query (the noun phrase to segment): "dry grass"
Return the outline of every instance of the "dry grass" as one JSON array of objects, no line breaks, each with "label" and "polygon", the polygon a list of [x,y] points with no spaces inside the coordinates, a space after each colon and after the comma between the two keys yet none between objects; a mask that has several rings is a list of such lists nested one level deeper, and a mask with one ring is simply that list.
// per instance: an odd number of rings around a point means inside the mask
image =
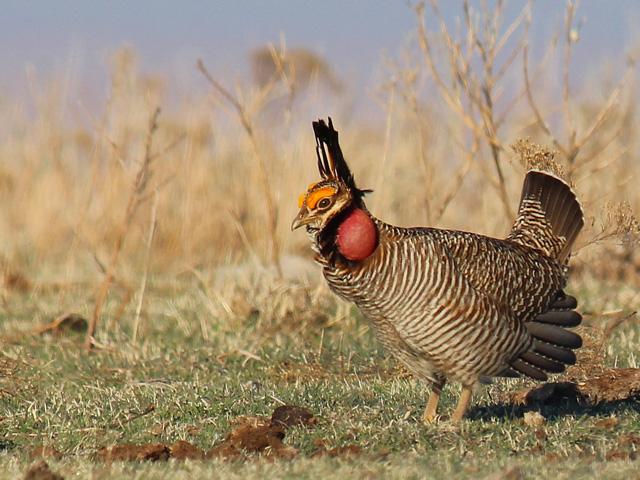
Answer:
[{"label": "dry grass", "polygon": [[[502,27],[466,5],[463,18],[467,28],[457,37],[444,26],[419,24],[419,43],[413,47],[410,73],[397,65],[380,95],[385,96],[387,127],[340,119],[339,112],[317,110],[318,115],[333,114],[342,134],[344,149],[361,184],[377,188],[369,203],[377,216],[405,225],[428,222],[503,236],[511,221],[501,210],[514,209],[523,169],[507,146],[526,136],[538,143],[556,145],[559,153],[557,160],[574,182],[591,221],[598,228],[604,203],[627,201],[631,212],[640,208],[640,197],[633,185],[638,169],[637,123],[631,73],[602,98],[593,95],[597,82],[607,83],[608,75],[581,83],[584,90],[561,88],[564,122],[552,129],[544,119],[557,115],[556,98],[545,98],[545,92],[555,92],[535,78],[525,82],[518,65],[523,64],[526,41],[527,11]],[[236,89],[229,99],[220,98],[220,88],[209,97],[205,88],[195,100],[185,99],[160,118],[154,139],[155,159],[152,189],[158,189],[158,227],[150,260],[152,274],[180,272],[249,260],[278,265],[280,255],[307,255],[306,239],[288,231],[298,193],[316,177],[307,109],[300,105],[321,101],[321,87],[311,88],[312,73],[293,75],[285,47],[270,50],[275,65],[270,80]],[[0,217],[5,264],[28,273],[35,283],[95,281],[117,242],[130,188],[144,153],[150,116],[172,93],[163,91],[162,79],[138,73],[134,52],[127,50],[117,52],[111,66],[112,92],[102,114],[84,127],[70,127],[56,82],[43,87],[35,119],[14,113],[25,110],[19,105],[5,105],[3,130],[9,132],[1,147],[0,196],[3,207]],[[141,206],[122,249],[120,280],[137,283],[144,265],[150,202]],[[567,50],[557,69],[546,59],[544,78],[566,81]],[[566,28],[573,32],[573,8],[570,4]],[[568,49],[581,48],[574,37],[567,34]],[[437,97],[426,95],[435,79]],[[277,103],[293,95],[292,102]],[[569,138],[566,144],[555,138]]]}]

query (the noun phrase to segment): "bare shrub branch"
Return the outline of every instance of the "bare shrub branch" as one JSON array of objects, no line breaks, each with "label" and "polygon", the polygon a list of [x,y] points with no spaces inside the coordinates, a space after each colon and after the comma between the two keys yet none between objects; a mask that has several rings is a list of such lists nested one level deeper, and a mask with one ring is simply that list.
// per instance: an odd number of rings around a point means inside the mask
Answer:
[{"label": "bare shrub branch", "polygon": [[616,85],[608,95],[607,99],[582,133],[578,132],[575,121],[571,103],[572,99],[572,94],[570,86],[570,67],[573,49],[579,38],[580,23],[576,25],[575,19],[577,4],[574,0],[568,0],[566,5],[564,29],[564,42],[562,72],[562,106],[564,122],[564,129],[566,133],[566,141],[562,142],[557,134],[554,134],[545,119],[534,97],[529,72],[528,47],[525,47],[523,57],[523,73],[528,103],[536,119],[539,126],[552,141],[556,149],[561,152],[568,166],[567,178],[572,178],[578,170],[589,160],[578,158],[585,144],[597,136],[597,132],[612,115],[618,103],[619,96],[634,70],[636,65],[636,60],[630,57],[626,70]]},{"label": "bare shrub branch", "polygon": [[[265,213],[267,221],[267,227],[270,244],[270,258],[272,263],[276,268],[279,277],[283,277],[280,259],[280,247],[277,233],[278,211],[263,151],[259,144],[252,117],[245,105],[241,102],[213,78],[201,59],[197,61],[197,67],[213,88],[216,93],[220,95],[232,105],[239,121],[249,139],[253,155],[258,163],[258,171],[265,201]],[[275,84],[276,78],[261,88],[256,105],[262,105]]]},{"label": "bare shrub branch", "polygon": [[96,296],[93,313],[90,320],[84,344],[85,350],[90,350],[94,344],[94,337],[102,312],[104,305],[114,279],[118,261],[128,233],[148,186],[152,173],[152,147],[154,135],[158,128],[158,120],[160,113],[160,108],[156,108],[150,118],[144,150],[144,156],[139,166],[130,190],[127,205],[120,225],[103,280],[98,289]]},{"label": "bare shrub branch", "polygon": [[[479,16],[473,11],[468,1],[463,1],[463,14],[464,36],[454,37],[446,23],[435,0],[430,0],[431,10],[438,23],[448,65],[451,83],[447,82],[439,67],[430,33],[426,27],[424,2],[419,3],[415,9],[418,20],[418,40],[424,63],[431,75],[440,95],[450,110],[455,113],[476,138],[480,138],[489,150],[494,172],[497,178],[496,186],[505,215],[509,221],[514,215],[508,196],[502,158],[505,148],[499,137],[499,131],[506,119],[508,113],[524,94],[515,94],[502,114],[497,111],[496,102],[507,92],[500,84],[518,56],[524,51],[530,17],[530,3],[526,4],[513,21],[501,33],[501,27],[504,11],[504,1],[498,1],[493,11],[483,8]],[[523,32],[510,50],[504,52],[518,29]],[[507,58],[498,66],[498,55],[503,55]]]},{"label": "bare shrub branch", "polygon": [[621,244],[636,245],[640,245],[640,224],[628,202],[625,201],[621,202],[606,202],[602,216],[602,221],[599,232],[581,245],[577,250],[614,239],[617,239]]}]

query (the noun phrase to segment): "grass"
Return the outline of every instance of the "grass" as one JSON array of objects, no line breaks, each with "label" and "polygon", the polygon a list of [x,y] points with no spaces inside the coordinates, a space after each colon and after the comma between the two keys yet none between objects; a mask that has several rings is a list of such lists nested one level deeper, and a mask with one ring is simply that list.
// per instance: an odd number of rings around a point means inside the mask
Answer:
[{"label": "grass", "polygon": [[[522,382],[498,382],[478,390],[468,419],[457,429],[445,422],[425,427],[420,421],[427,391],[380,351],[370,330],[358,313],[333,302],[327,291],[318,294],[327,301],[305,320],[302,316],[277,323],[262,320],[255,310],[232,321],[215,317],[205,308],[197,285],[187,280],[172,286],[172,294],[157,284],[148,292],[151,311],[144,324],[144,341],[131,343],[132,318],[126,315],[109,336],[97,337],[102,348],[90,355],[81,349],[83,334],[32,335],[33,328],[56,315],[55,293],[12,295],[12,315],[2,318],[3,332],[9,342],[4,351],[0,406],[1,441],[0,478],[17,478],[33,462],[29,453],[38,446],[52,446],[63,454],[61,460],[47,459],[51,469],[69,478],[258,478],[264,476],[299,478],[339,475],[351,478],[462,478],[494,475],[498,478],[538,478],[551,475],[558,478],[620,478],[640,468],[640,460],[630,461],[639,445],[623,443],[626,434],[640,431],[640,404],[637,399],[591,407],[564,400],[558,404],[521,407],[506,403],[507,394],[524,386]],[[254,455],[244,461],[128,462],[105,463],[95,458],[96,450],[113,444],[188,441],[205,450],[223,441],[238,416],[268,415],[282,403],[308,408],[319,420],[314,427],[295,427],[287,432],[284,442],[300,451],[294,460],[275,460]],[[617,366],[633,366],[640,342],[640,326],[624,323],[611,340]],[[362,449],[358,455],[333,457],[313,457],[320,441],[329,448],[354,445]],[[526,410],[539,411],[547,420],[542,426],[528,426],[522,419]],[[444,415],[453,408],[459,388],[447,388],[441,405]],[[185,330],[180,322],[206,323],[206,329]],[[300,296],[300,288],[291,288],[284,297]],[[119,305],[110,301],[106,311],[113,312]],[[616,417],[615,426],[602,420]],[[580,286],[583,295],[588,295],[588,286]],[[297,320],[305,326],[296,331]]]}]

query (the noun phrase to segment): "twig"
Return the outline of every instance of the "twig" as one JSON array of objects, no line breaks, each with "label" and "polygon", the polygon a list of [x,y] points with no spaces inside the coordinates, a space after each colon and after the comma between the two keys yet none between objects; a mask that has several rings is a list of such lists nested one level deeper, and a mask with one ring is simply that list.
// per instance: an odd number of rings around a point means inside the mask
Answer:
[{"label": "twig", "polygon": [[[271,43],[268,47],[270,54],[276,70],[275,74],[280,76],[287,90],[287,101],[285,113],[285,120],[288,131],[291,121],[293,105],[296,98],[298,89],[297,88],[295,64],[294,62],[287,62],[286,57],[286,45],[284,35],[281,35],[280,42],[280,48],[279,52]],[[287,73],[286,69],[287,65],[289,68]]]},{"label": "twig", "polygon": [[[605,103],[581,135],[576,128],[571,107],[570,69],[573,46],[577,40],[577,31],[580,26],[574,27],[575,15],[578,3],[573,0],[567,0],[564,29],[564,43],[562,79],[562,107],[567,137],[566,142],[561,142],[545,120],[533,96],[528,66],[528,46],[525,46],[523,54],[523,68],[525,88],[528,103],[540,127],[551,140],[554,146],[564,157],[568,165],[567,177],[571,179],[579,167],[583,166],[591,159],[588,158],[578,162],[578,157],[583,147],[603,125],[612,113],[626,81],[630,74],[635,69],[635,61],[631,59],[627,69],[616,86],[609,94]],[[616,135],[608,141],[616,139]]]},{"label": "twig", "polygon": [[153,241],[157,227],[158,190],[154,190],[154,199],[151,211],[151,217],[149,231],[146,244],[145,261],[144,274],[141,282],[134,320],[132,339],[134,343],[137,341],[140,321],[148,277],[151,251]]},{"label": "twig", "polygon": [[[576,133],[577,135],[570,104],[571,91],[570,88],[570,68],[573,46],[576,39],[574,37],[575,33],[573,27],[573,23],[575,15],[576,5],[573,0],[568,0],[567,3],[565,19],[565,38],[563,68],[563,81],[562,102],[568,136],[568,145],[575,145]],[[578,152],[571,148],[568,160],[570,167],[571,167]],[[572,174],[569,171],[569,176]]]},{"label": "twig", "polygon": [[567,154],[565,148],[552,133],[550,127],[545,120],[541,113],[533,96],[528,68],[528,46],[525,46],[523,54],[523,72],[526,94],[529,105],[535,116],[538,124],[551,139],[555,148],[561,152],[566,158]]},{"label": "twig", "polygon": [[500,0],[490,15],[485,7],[480,27],[467,0],[463,1],[464,25],[466,32],[465,49],[461,41],[453,38],[440,11],[436,0],[430,0],[431,8],[440,25],[440,30],[447,53],[452,85],[448,85],[439,71],[425,22],[424,3],[419,3],[415,10],[418,17],[418,41],[426,65],[445,104],[459,116],[465,126],[473,133],[474,137],[483,139],[490,153],[494,172],[497,177],[495,184],[505,215],[509,219],[513,218],[513,213],[507,190],[502,158],[505,148],[498,135],[498,131],[505,119],[504,115],[498,115],[496,108],[496,101],[505,90],[499,88],[498,81],[503,78],[517,56],[523,49],[525,44],[524,35],[512,51],[506,53],[506,60],[496,73],[496,62],[498,54],[504,49],[509,39],[529,18],[528,3],[503,34],[499,35],[505,2]]},{"label": "twig", "polygon": [[435,217],[435,222],[438,222],[442,217],[453,199],[457,195],[468,172],[476,156],[479,146],[477,138],[467,153],[467,158],[455,176],[451,186],[441,203]]},{"label": "twig", "polygon": [[[258,170],[264,194],[268,229],[270,241],[270,252],[271,260],[275,267],[280,278],[283,276],[280,258],[280,247],[277,233],[278,211],[273,192],[273,187],[270,180],[263,153],[260,147],[251,118],[245,106],[239,101],[218,82],[213,77],[208,70],[200,58],[197,62],[197,68],[201,72],[217,93],[227,100],[233,107],[236,112],[238,118],[248,137],[255,157],[258,161]],[[259,103],[262,103],[275,84],[273,80],[266,86],[261,89]]]},{"label": "twig", "polygon": [[596,116],[591,124],[575,143],[576,148],[580,149],[591,137],[594,133],[604,122],[611,112],[622,90],[622,88],[626,80],[631,74],[635,66],[635,63],[631,63],[617,85],[610,94],[605,104]]},{"label": "twig", "polygon": [[97,291],[93,313],[89,323],[84,348],[89,351],[95,342],[94,337],[102,312],[107,297],[114,279],[117,265],[126,237],[137,211],[151,175],[152,147],[153,137],[158,127],[158,120],[160,113],[160,108],[156,108],[150,119],[145,146],[145,153],[132,185],[123,219],[118,232],[107,269],[104,278]]},{"label": "twig", "polygon": [[155,405],[150,404],[143,410],[132,414],[121,422],[115,422],[110,425],[110,428],[122,427],[127,424],[137,419],[147,415],[155,411]]},{"label": "twig", "polygon": [[391,141],[392,121],[395,105],[395,97],[396,89],[394,84],[392,84],[389,89],[389,95],[385,105],[386,113],[385,128],[383,149],[381,159],[378,178],[376,182],[375,190],[379,193],[381,202],[384,200],[387,189],[383,189],[386,177],[386,166],[388,162],[389,152]]},{"label": "twig", "polygon": [[605,339],[609,339],[615,329],[628,320],[636,318],[637,311],[625,312],[621,310],[615,314],[613,319],[609,320],[604,328],[603,334]]},{"label": "twig", "polygon": [[117,276],[113,281],[113,285],[121,287],[124,291],[124,294],[112,318],[109,323],[109,329],[113,329],[117,325],[124,314],[126,309],[132,298],[133,294],[133,289],[124,283],[118,281]]}]

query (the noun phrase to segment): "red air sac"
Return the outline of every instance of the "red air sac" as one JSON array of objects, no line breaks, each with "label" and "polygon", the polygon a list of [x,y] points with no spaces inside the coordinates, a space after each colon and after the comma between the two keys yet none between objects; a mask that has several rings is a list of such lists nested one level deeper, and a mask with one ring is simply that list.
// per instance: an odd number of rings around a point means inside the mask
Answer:
[{"label": "red air sac", "polygon": [[353,209],[346,217],[339,226],[337,232],[337,244],[339,252],[346,258],[353,261],[360,261],[366,259],[375,251],[378,241],[378,233],[375,224],[367,213],[360,209]]}]

